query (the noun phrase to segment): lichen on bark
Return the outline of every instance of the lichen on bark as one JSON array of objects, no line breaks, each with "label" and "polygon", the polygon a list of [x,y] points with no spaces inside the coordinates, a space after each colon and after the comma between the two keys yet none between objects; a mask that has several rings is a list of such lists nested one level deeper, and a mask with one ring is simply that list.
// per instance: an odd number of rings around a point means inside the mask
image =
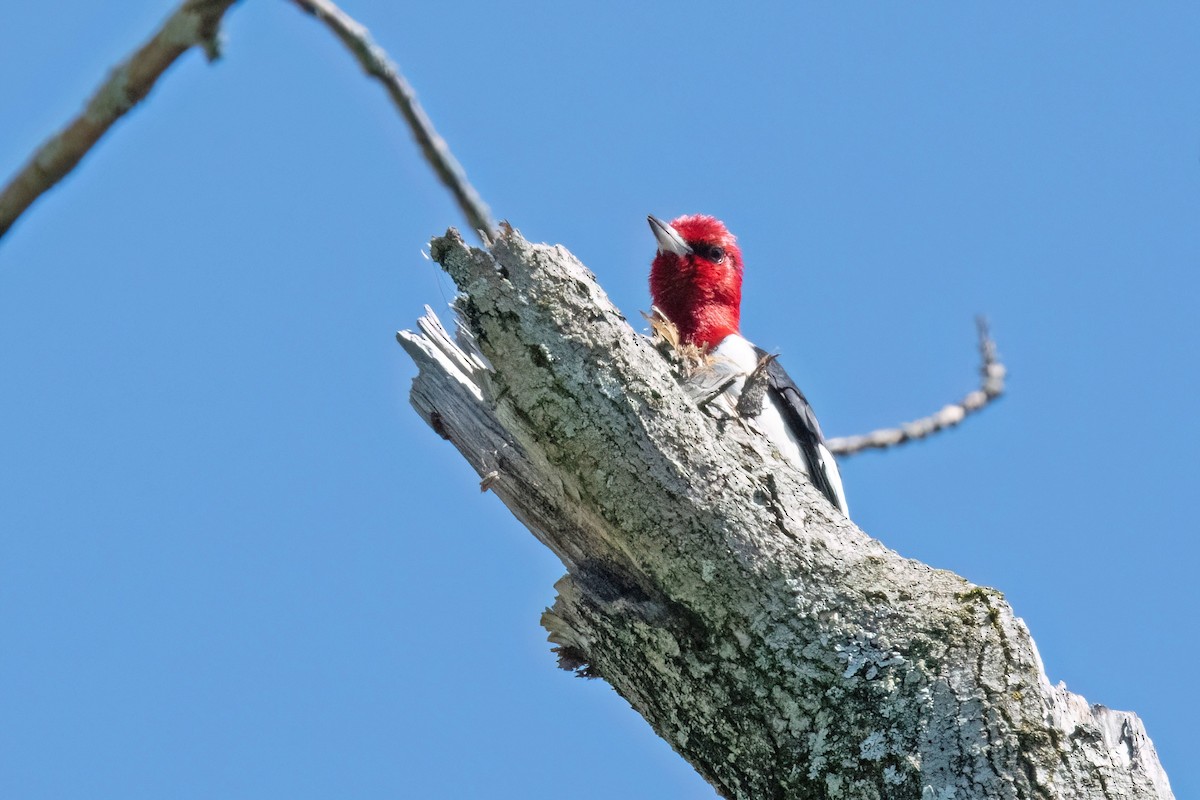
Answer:
[{"label": "lichen on bark", "polygon": [[486,250],[468,247],[453,230],[432,242],[431,253],[456,281],[461,331],[452,336],[428,313],[419,332],[398,335],[420,369],[410,396],[419,413],[456,446],[518,518],[563,561],[566,572],[542,621],[566,668],[606,680],[726,798],[1170,798],[1169,784],[1138,718],[1095,706],[1048,682],[1030,635],[1000,593],[895,554],[844,518],[748,424],[708,417],[688,398],[670,361],[613,307],[590,272],[563,248],[532,244],[508,229]]}]

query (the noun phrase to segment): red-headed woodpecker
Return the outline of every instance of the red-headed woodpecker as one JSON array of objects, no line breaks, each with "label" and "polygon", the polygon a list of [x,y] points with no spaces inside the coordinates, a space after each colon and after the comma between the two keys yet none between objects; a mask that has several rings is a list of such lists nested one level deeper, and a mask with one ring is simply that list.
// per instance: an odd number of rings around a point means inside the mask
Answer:
[{"label": "red-headed woodpecker", "polygon": [[676,328],[680,341],[698,348],[709,355],[709,366],[703,379],[704,386],[714,387],[726,412],[738,414],[738,401],[750,375],[757,370],[766,377],[767,399],[755,421],[785,459],[803,471],[832,504],[848,517],[848,509],[838,468],[824,441],[815,413],[800,390],[774,358],[739,334],[743,262],[736,240],[721,221],[706,215],[681,216],[668,224],[652,216],[647,217],[659,247],[651,267],[650,287],[654,305]]}]

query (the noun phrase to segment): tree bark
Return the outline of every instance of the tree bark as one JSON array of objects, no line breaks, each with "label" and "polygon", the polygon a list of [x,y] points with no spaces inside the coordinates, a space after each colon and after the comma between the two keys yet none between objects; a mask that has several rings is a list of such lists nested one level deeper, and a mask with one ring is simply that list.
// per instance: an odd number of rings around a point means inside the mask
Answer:
[{"label": "tree bark", "polygon": [[401,332],[398,338],[420,368],[410,398],[421,416],[469,460],[484,482],[566,566],[555,603],[542,620],[565,668],[605,679],[726,798],[1172,798],[1169,783],[1138,717],[1096,706],[1048,681],[1030,634],[1000,593],[895,554],[843,517],[746,422],[710,419],[687,398],[673,364],[651,340],[634,332],[585,267],[563,248],[531,244],[509,229],[485,251],[468,247],[454,231],[432,241],[431,256],[449,272],[461,292],[456,304],[462,328],[452,337],[430,313],[420,321],[421,333]]}]

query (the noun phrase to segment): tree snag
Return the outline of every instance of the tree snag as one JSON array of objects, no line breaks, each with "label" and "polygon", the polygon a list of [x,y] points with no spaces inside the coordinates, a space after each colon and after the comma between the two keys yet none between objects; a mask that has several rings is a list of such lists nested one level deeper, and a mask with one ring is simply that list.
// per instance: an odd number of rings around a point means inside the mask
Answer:
[{"label": "tree snag", "polygon": [[514,514],[561,559],[568,573],[557,583],[558,597],[542,620],[565,668],[606,680],[726,798],[767,798],[1172,798],[1169,784],[1139,718],[1099,706],[1048,682],[1030,633],[998,592],[898,555],[845,520],[749,426],[708,417],[689,400],[670,361],[613,307],[591,273],[563,248],[531,244],[508,228],[485,250],[468,247],[454,230],[432,241],[431,253],[457,283],[460,330],[452,336],[431,313],[398,339],[420,367],[410,398],[419,413],[455,445]]}]

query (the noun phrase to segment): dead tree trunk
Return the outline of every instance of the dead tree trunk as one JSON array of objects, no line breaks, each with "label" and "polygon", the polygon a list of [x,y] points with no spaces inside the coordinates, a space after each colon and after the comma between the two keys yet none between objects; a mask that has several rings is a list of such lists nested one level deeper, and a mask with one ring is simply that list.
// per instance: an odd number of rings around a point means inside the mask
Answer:
[{"label": "dead tree trunk", "polygon": [[999,592],[897,555],[844,519],[748,425],[709,418],[688,400],[669,361],[614,308],[589,271],[563,248],[535,245],[508,231],[487,250],[472,249],[452,232],[432,242],[432,253],[462,291],[457,305],[465,330],[451,337],[430,314],[421,321],[422,334],[402,332],[399,339],[420,367],[411,402],[432,427],[456,446],[519,519],[563,560],[567,572],[543,621],[565,667],[606,680],[727,798],[977,798],[1171,798],[1170,786],[1139,718],[1088,703],[1048,681],[1030,635]]}]

